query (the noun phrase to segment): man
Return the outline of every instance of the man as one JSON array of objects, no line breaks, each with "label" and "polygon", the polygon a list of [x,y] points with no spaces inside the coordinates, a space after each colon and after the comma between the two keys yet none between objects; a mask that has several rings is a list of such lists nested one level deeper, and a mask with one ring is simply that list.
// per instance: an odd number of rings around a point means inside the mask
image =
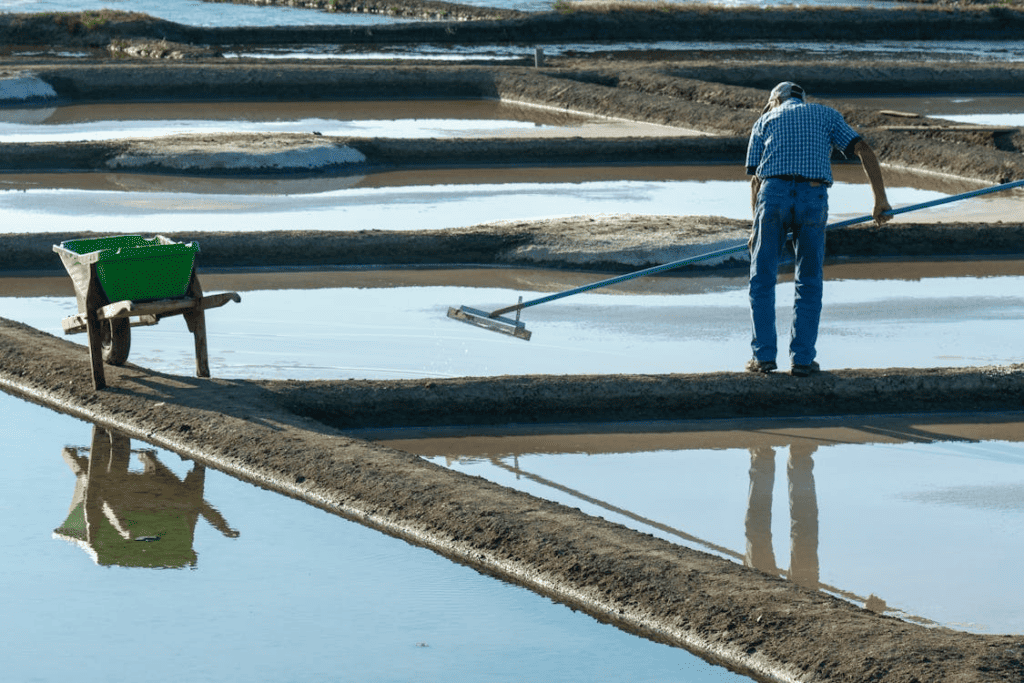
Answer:
[{"label": "man", "polygon": [[877,158],[869,146],[846,122],[839,112],[823,105],[806,103],[803,89],[793,82],[782,82],[772,90],[764,112],[753,127],[749,141],[746,162],[747,173],[753,177],[751,185],[754,219],[750,243],[751,259],[749,289],[753,332],[752,345],[753,357],[745,366],[749,372],[767,373],[776,370],[777,340],[775,309],[775,293],[779,260],[787,240],[787,232],[792,232],[795,255],[795,296],[790,348],[791,375],[804,377],[818,371],[815,348],[821,311],[825,230],[828,214],[827,190],[833,183],[830,160],[833,149],[859,156],[874,194],[873,216],[879,224],[892,218],[884,212],[890,210]]}]

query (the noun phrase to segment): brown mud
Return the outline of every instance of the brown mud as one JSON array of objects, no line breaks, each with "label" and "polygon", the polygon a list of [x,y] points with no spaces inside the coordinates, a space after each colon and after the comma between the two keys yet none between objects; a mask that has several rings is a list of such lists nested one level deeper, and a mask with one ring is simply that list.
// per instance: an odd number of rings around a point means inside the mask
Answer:
[{"label": "brown mud", "polygon": [[[1024,681],[1024,636],[972,635],[912,624],[868,611],[825,594],[426,462],[411,454],[349,437],[341,430],[389,426],[478,425],[928,412],[1024,412],[1024,366],[953,369],[838,370],[801,380],[782,375],[549,376],[378,382],[288,382],[204,380],[155,373],[133,365],[107,369],[108,389],[93,392],[85,348],[0,318],[0,388],[56,409],[108,426],[444,554],[479,570],[519,583],[638,634],[686,648],[763,681]],[[550,59],[545,66],[262,63],[218,58],[226,46],[336,43],[371,46],[389,44],[654,39],[1019,39],[1024,13],[1010,6],[897,10],[710,10],[484,17],[369,28],[193,29],[135,16],[75,17],[0,15],[0,45],[89,46],[99,59],[14,55],[0,58],[4,76],[35,78],[53,87],[58,102],[230,99],[496,98],[704,131],[708,137],[600,140],[455,140],[319,139],[311,143],[357,150],[366,161],[326,166],[308,174],[346,174],[381,168],[508,165],[565,166],[592,163],[741,163],[745,136],[764,103],[767,87],[797,75],[813,93],[1018,91],[1024,65],[931,62],[913,64],[695,60],[667,53],[632,59]],[[493,224],[441,232],[318,234],[180,235],[202,243],[201,267],[247,267],[475,263],[620,269],[636,264],[636,251],[681,243],[697,248],[743,237],[746,224],[713,217],[622,217]],[[1024,178],[1024,132],[1015,128],[965,127],[912,115],[838,105],[888,165],[987,184]],[[313,136],[227,136],[91,143],[0,143],[0,172],[109,171],[112,160],[133,158],[132,172],[183,173],[174,158],[225,146],[256,156],[268,145],[303,150]],[[1000,223],[853,227],[829,238],[833,256],[1021,255],[1024,226],[1019,214]],[[62,235],[3,235],[0,270],[49,270],[57,264],[50,248]],[[210,165],[188,169],[197,176],[226,173]],[[439,8],[408,5],[425,17]]]},{"label": "brown mud", "polygon": [[108,11],[75,13],[7,14],[0,17],[0,45],[60,45],[104,47],[134,41],[165,41],[186,46],[218,46],[333,43],[377,45],[419,43],[465,44],[523,42],[645,40],[735,40],[781,38],[799,40],[1016,40],[1024,27],[1024,9],[999,3],[973,6],[930,6],[884,9],[880,8],[748,7],[727,8],[710,6],[599,11],[576,10],[532,13],[425,2],[395,2],[356,9],[357,0],[335,3],[339,9],[351,8],[373,13],[426,19],[419,22],[365,26],[252,27],[232,28],[186,26],[133,13]]},{"label": "brown mud", "polygon": [[[167,233],[173,240],[199,243],[198,268],[251,268],[363,266],[407,267],[481,265],[554,268],[615,272],[633,270],[663,264],[668,253],[673,261],[732,246],[748,238],[749,222],[718,217],[606,215],[594,218],[585,217],[493,223],[443,230],[403,231],[271,231],[251,233],[198,232]],[[827,255],[832,258],[1009,257],[1024,253],[1024,224],[972,223],[926,224],[901,223],[879,226],[868,224],[831,232],[827,241]],[[51,247],[70,237],[66,233],[4,234],[0,260],[0,274],[22,271],[63,271]],[[746,264],[745,253],[687,267],[680,274]],[[75,239],[103,236],[98,233],[75,234]]]}]

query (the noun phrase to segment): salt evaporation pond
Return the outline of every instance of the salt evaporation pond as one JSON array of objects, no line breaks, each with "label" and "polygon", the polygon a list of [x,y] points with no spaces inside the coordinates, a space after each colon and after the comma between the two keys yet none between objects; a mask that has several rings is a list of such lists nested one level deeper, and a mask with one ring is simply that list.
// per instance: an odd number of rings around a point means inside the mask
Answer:
[{"label": "salt evaporation pond", "polygon": [[[132,0],[129,10],[188,25],[201,26],[287,26],[333,24],[341,25],[395,23],[402,20],[386,14],[332,12],[270,5],[258,6],[194,0]],[[111,9],[120,9],[118,0],[74,0],[62,3],[57,0],[3,0],[0,11],[9,12],[60,12]],[[712,0],[712,4],[743,4],[855,6],[894,6],[892,2],[879,3],[871,0],[755,0]],[[554,0],[464,0],[456,4],[488,8],[500,8],[531,12],[553,11]],[[698,0],[668,0],[673,3],[687,4]],[[699,4],[705,4],[708,0],[699,0]]]},{"label": "salt evaporation pond", "polygon": [[130,4],[122,0],[71,0],[65,3],[58,0],[3,0],[0,4],[0,11],[14,13],[69,12],[81,11],[116,10],[136,12],[186,25],[204,27],[337,25],[397,23],[404,20],[381,14],[359,13],[338,13],[308,10],[283,6],[260,6],[226,2],[206,2],[199,0],[131,0]]},{"label": "salt evaporation pond", "polygon": [[836,101],[885,110],[897,110],[969,125],[1020,127],[1024,126],[1024,96],[1018,95],[972,94],[950,95],[926,95],[897,97],[889,96],[866,97],[860,96],[836,97]]},{"label": "salt evaporation pond", "polygon": [[[183,224],[199,230],[341,229],[443,229],[499,220],[610,213],[710,215],[749,219],[749,189],[740,161],[731,166],[639,166],[571,168],[442,170],[395,173],[353,174],[327,178],[247,179],[164,178],[133,174],[9,174],[0,176],[0,188],[22,191],[0,193],[0,219],[19,232],[49,232],[58,224],[73,232],[88,231],[133,234],[142,223],[152,232],[176,232]],[[0,113],[0,133],[17,140],[57,140],[167,134],[189,129],[299,132],[396,137],[440,137],[568,135],[640,135],[685,134],[685,130],[573,116],[492,101],[277,103],[257,107],[247,103],[207,103],[10,109]],[[999,193],[897,217],[898,221],[986,220],[995,214],[1017,215],[1019,195]],[[865,215],[870,209],[870,195],[861,170],[857,165],[836,165],[834,173],[838,182],[829,194],[832,220]],[[897,207],[933,200],[949,192],[976,189],[977,183],[945,191],[950,182],[886,169],[890,203]],[[101,184],[102,190],[84,191]]]},{"label": "salt evaporation pond", "polygon": [[[0,185],[16,191],[0,192],[0,218],[12,233],[66,232],[70,238],[81,232],[129,234],[178,232],[184,229],[200,231],[329,230],[333,231],[445,229],[506,220],[527,220],[566,216],[613,214],[722,216],[740,220],[749,219],[749,183],[741,165],[712,167],[602,167],[594,169],[474,169],[472,173],[445,170],[392,174],[386,173],[325,178],[273,180],[220,179],[213,182],[176,178],[169,181],[133,174],[98,174],[92,177],[34,176],[0,176]],[[1017,214],[1020,193],[1009,191],[896,216],[894,222],[990,221]],[[871,211],[871,192],[858,165],[836,168],[837,183],[830,192],[830,222],[864,216]],[[935,180],[902,174],[888,185],[888,196],[893,207],[913,205],[949,196],[948,192],[932,189]],[[87,190],[65,184],[77,180],[86,185],[103,182],[118,189]],[[693,177],[699,168],[716,180]]]},{"label": "salt evaporation pond", "polygon": [[720,63],[743,62],[767,58],[773,60],[822,60],[836,63],[873,60],[909,62],[928,62],[939,60],[959,63],[970,62],[1024,62],[1024,51],[1019,42],[970,40],[958,41],[861,41],[857,43],[801,41],[714,41],[595,41],[584,43],[544,43],[540,45],[387,45],[368,48],[363,45],[322,45],[254,48],[224,52],[226,58],[266,59],[361,60],[444,61],[487,60],[498,62],[513,60],[534,60],[538,46],[546,57],[590,57],[610,55],[628,59],[634,56],[648,58],[653,53],[662,53],[668,56],[684,56],[689,59],[709,59]]},{"label": "salt evaporation pond", "polygon": [[456,100],[271,102],[176,102],[40,106],[0,109],[0,137],[10,142],[50,142],[144,138],[180,134],[253,133],[308,133],[345,137],[421,138],[575,136],[598,137],[623,136],[638,137],[699,134],[682,128],[570,113],[544,107],[502,102],[495,99]]},{"label": "salt evaporation pond", "polygon": [[[522,316],[534,336],[528,343],[446,318],[447,307],[465,305],[489,310],[600,279],[583,273],[565,277],[545,271],[485,271],[427,271],[429,283],[416,271],[345,272],[301,275],[303,290],[283,276],[270,290],[260,276],[201,275],[204,291],[241,290],[242,302],[211,311],[207,317],[211,371],[215,377],[290,379],[371,379],[538,374],[692,373],[741,370],[750,355],[750,327],[745,275],[641,278],[628,287],[596,290],[525,310]],[[817,350],[823,368],[922,367],[970,367],[1024,362],[1019,333],[1024,307],[1024,265],[1020,261],[826,265],[826,296]],[[194,371],[194,341],[181,320],[174,317],[152,328],[133,329],[130,362],[161,371],[190,376]],[[60,319],[78,313],[69,278],[54,280],[68,294],[0,298],[0,314],[61,337]],[[778,326],[784,346],[791,318],[792,284],[779,286]],[[67,338],[85,345],[84,334]]]},{"label": "salt evaporation pond", "polygon": [[1022,413],[1004,415],[857,416],[848,418],[602,425],[589,432],[582,426],[546,434],[543,427],[481,436],[452,433],[417,438],[414,430],[393,430],[378,437],[387,445],[431,457],[434,462],[595,515],[835,595],[867,609],[926,625],[978,632],[1024,634],[1024,599],[1016,566],[1024,551],[1024,454]]},{"label": "salt evaporation pond", "polygon": [[737,683],[748,680],[678,649],[640,639],[521,588],[490,578],[442,557],[283,496],[257,488],[138,441],[98,439],[100,457],[89,471],[94,426],[0,393],[0,446],[4,448],[0,525],[4,581],[0,614],[8,625],[0,649],[6,680],[50,682],[132,680],[154,683],[189,681],[243,682],[268,680],[301,683],[340,679],[397,682],[432,680],[479,681],[540,681],[651,680],[693,683]]}]

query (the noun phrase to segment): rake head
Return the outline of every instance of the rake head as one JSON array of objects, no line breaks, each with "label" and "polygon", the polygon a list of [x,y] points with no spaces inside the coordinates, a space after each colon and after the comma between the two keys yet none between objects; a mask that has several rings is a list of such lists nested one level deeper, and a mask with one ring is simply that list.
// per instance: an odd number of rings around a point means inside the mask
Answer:
[{"label": "rake head", "polygon": [[448,312],[448,317],[480,327],[529,341],[532,333],[525,328],[525,323],[502,316],[495,316],[485,311],[465,306],[459,308],[449,307]]}]

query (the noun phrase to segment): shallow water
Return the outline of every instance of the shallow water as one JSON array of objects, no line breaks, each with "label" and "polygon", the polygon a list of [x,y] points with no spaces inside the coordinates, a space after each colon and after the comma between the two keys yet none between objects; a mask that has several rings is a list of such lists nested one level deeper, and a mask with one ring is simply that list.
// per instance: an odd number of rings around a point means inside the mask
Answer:
[{"label": "shallow water", "polygon": [[897,110],[961,123],[977,125],[1024,127],[1024,96],[1016,95],[923,95],[906,97],[832,97],[832,99],[880,109]]},{"label": "shallow water", "polygon": [[0,393],[0,445],[3,449],[0,530],[4,579],[0,615],[9,626],[0,646],[6,680],[46,682],[131,680],[196,682],[369,680],[378,681],[564,681],[631,680],[730,683],[748,680],[680,650],[637,638],[515,586],[485,576],[442,557],[283,496],[257,488],[138,441],[99,438],[96,461],[88,462],[95,435],[93,426]]},{"label": "shallow water", "polygon": [[[108,8],[139,12],[178,23],[197,26],[283,26],[333,24],[380,24],[401,21],[390,16],[358,13],[339,13],[274,6],[261,6],[192,0],[76,0],[62,3],[57,0],[0,0],[0,12],[43,12],[92,10]],[[815,5],[872,6],[885,7],[900,3],[876,2],[869,0],[712,0],[711,4],[728,5],[758,4],[811,6]],[[472,6],[501,8],[532,12],[552,11],[553,0],[464,0],[461,4]],[[668,0],[673,3],[688,4],[697,0]],[[702,5],[707,0],[699,0]]]},{"label": "shallow water", "polygon": [[367,14],[346,14],[316,11],[287,7],[246,5],[227,2],[203,2],[199,0],[72,0],[65,2],[58,0],[0,0],[0,12],[22,13],[33,12],[60,12],[108,9],[148,14],[153,17],[187,25],[207,27],[256,26],[296,26],[320,24],[343,25],[396,23],[403,20],[383,15]]},{"label": "shallow water", "polygon": [[[232,276],[202,275],[204,291],[239,290],[243,301],[207,313],[211,372],[217,377],[291,379],[373,379],[540,374],[690,373],[740,370],[750,355],[749,314],[745,275],[641,278],[628,287],[597,290],[527,309],[522,316],[534,336],[529,343],[449,319],[447,307],[465,305],[488,310],[598,280],[599,276],[531,271],[485,271],[429,271],[430,283],[418,271],[334,272],[324,281],[305,273],[301,290],[283,277],[270,290],[257,279],[237,280]],[[1018,261],[923,264],[833,265],[826,267],[825,303],[818,343],[819,360],[824,368],[918,367],[965,367],[1024,362],[1019,342],[1020,322],[1024,317],[1024,264]],[[192,339],[180,318],[169,319],[154,327],[133,329],[131,362],[161,371],[190,375],[195,371]],[[60,319],[78,312],[67,278],[65,296],[0,297],[0,315],[61,336]],[[787,344],[793,284],[784,281],[779,287],[778,327],[783,350]],[[84,334],[67,338],[85,345]],[[782,350],[779,365],[789,368]]]},{"label": "shallow water", "polygon": [[[183,224],[199,230],[356,229],[404,230],[458,227],[499,220],[610,213],[716,215],[745,220],[750,216],[748,180],[739,162],[728,166],[675,166],[565,167],[439,170],[307,178],[167,178],[145,174],[0,174],[0,188],[21,191],[0,193],[0,220],[20,232],[50,232],[58,223],[71,234],[88,231],[134,234],[145,224],[147,232],[177,232]],[[535,136],[549,134],[573,136],[681,134],[683,129],[636,124],[483,100],[465,101],[278,103],[257,106],[247,103],[140,104],[126,107],[93,105],[52,108],[23,108],[0,111],[0,133],[22,140],[51,140],[167,134],[196,127],[207,132],[218,130],[271,130],[410,137]],[[1020,192],[995,194],[896,217],[896,221],[998,220],[1018,216]],[[979,185],[887,169],[884,173],[892,206],[906,206],[973,189]],[[870,194],[861,168],[837,163],[833,171],[838,182],[829,194],[832,221],[865,215],[870,209]],[[947,109],[971,110],[976,105],[946,101]],[[1015,106],[1011,99],[991,106],[1007,113]]]},{"label": "shallow water", "polygon": [[377,435],[387,445],[431,457],[434,462],[563,504],[836,595],[866,608],[922,624],[989,633],[1024,633],[1024,605],[1016,563],[1024,551],[1024,450],[1021,414],[1005,416],[873,416],[854,419],[636,424],[604,427],[600,433],[544,434],[540,428],[516,434],[473,437],[452,434],[421,438],[398,431]]},{"label": "shallow water", "polygon": [[629,122],[608,118],[572,114],[552,109],[483,99],[461,100],[284,102],[204,102],[113,105],[98,104],[0,109],[0,136],[11,142],[50,142],[153,137],[178,134],[257,133],[319,133],[327,136],[405,138],[580,136],[595,137],[684,135],[690,131],[675,127]]},{"label": "shallow water", "polygon": [[[711,167],[709,175],[725,179],[694,179],[697,167],[601,167],[597,170],[561,169],[484,169],[393,174],[278,180],[264,186],[270,193],[251,191],[260,182],[249,179],[190,180],[178,178],[165,185],[156,177],[114,173],[106,182],[122,189],[91,191],[50,185],[53,177],[0,176],[0,185],[17,191],[0,192],[0,221],[21,233],[52,232],[59,226],[69,237],[89,231],[123,234],[177,232],[186,227],[199,231],[324,230],[404,230],[453,228],[504,220],[529,220],[565,216],[612,214],[667,215],[713,215],[743,220],[749,218],[749,184],[741,166]],[[1020,191],[1007,191],[896,216],[895,222],[994,221],[1018,215]],[[867,215],[872,207],[870,190],[859,167],[843,166],[833,171],[838,181],[830,192],[830,222]],[[950,195],[931,177],[889,176],[888,197],[894,207],[909,206]],[[204,190],[191,191],[190,182]]]},{"label": "shallow water", "polygon": [[562,43],[440,46],[423,44],[412,46],[396,45],[376,47],[368,50],[363,46],[299,46],[259,48],[224,53],[229,58],[282,59],[404,60],[459,61],[470,59],[496,61],[523,60],[534,61],[538,46],[547,57],[590,57],[610,54],[621,58],[633,56],[647,58],[660,52],[667,58],[710,59],[721,63],[765,59],[821,60],[840,63],[851,60],[887,60],[898,59],[902,62],[919,62],[941,60],[953,62],[1024,62],[1024,50],[1018,41],[960,41],[863,41],[854,43],[802,41],[627,41],[576,43]]},{"label": "shallow water", "polygon": [[[689,129],[564,112],[556,109],[494,100],[349,101],[299,102],[210,102],[65,105],[57,107],[24,107],[0,109],[0,136],[12,142],[99,140],[148,137],[182,133],[308,133],[314,131],[333,136],[403,138],[581,136],[586,137],[640,137],[700,134]],[[823,95],[825,99],[885,110],[896,110],[968,124],[1021,127],[1024,123],[1024,97],[1009,95],[927,95],[908,97]]]}]

